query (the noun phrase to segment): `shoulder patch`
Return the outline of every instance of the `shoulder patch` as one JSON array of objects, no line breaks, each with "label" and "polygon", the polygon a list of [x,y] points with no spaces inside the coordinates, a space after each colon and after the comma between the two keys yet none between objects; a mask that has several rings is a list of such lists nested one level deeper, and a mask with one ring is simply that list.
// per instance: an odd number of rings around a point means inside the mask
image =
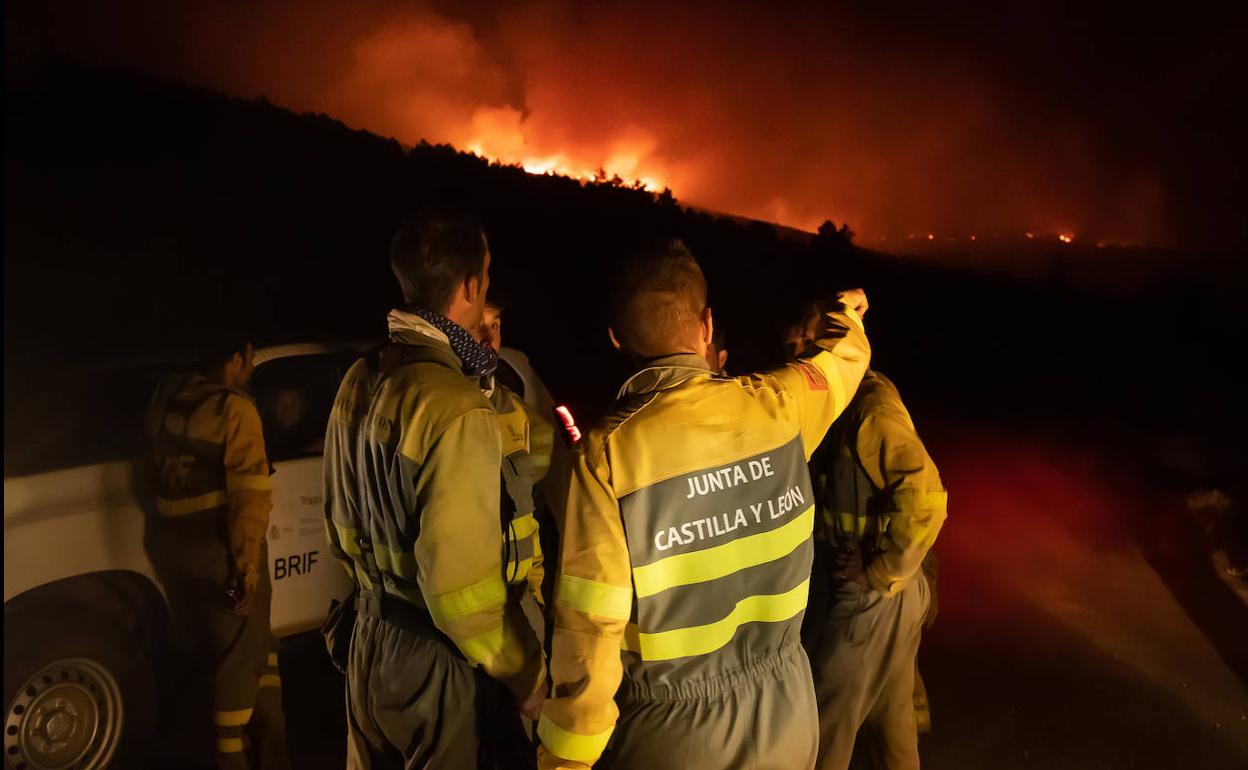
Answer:
[{"label": "shoulder patch", "polygon": [[801,362],[793,364],[803,375],[809,390],[814,391],[825,392],[829,389],[826,379],[820,370],[812,364]]}]

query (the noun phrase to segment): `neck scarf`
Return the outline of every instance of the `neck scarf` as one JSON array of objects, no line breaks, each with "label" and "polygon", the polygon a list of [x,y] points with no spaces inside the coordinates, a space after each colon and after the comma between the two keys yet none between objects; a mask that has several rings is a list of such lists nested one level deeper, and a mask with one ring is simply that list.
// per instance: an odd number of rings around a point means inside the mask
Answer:
[{"label": "neck scarf", "polygon": [[497,367],[498,361],[496,352],[491,347],[480,344],[463,327],[439,313],[417,306],[409,306],[404,309],[418,316],[444,333],[447,337],[452,349],[461,360],[464,373],[473,377],[482,377],[493,374]]}]

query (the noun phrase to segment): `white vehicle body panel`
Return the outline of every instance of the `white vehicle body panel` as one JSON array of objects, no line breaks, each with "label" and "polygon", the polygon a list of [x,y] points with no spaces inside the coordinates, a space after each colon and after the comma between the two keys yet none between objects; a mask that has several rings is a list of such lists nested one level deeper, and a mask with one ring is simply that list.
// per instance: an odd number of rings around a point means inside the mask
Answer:
[{"label": "white vehicle body panel", "polygon": [[[145,514],[136,497],[133,463],[123,461],[99,463],[4,480],[4,599],[5,603],[33,589],[71,577],[109,571],[128,571],[146,578],[163,594],[163,588],[144,546]],[[273,588],[271,622],[274,634],[284,636],[316,628],[324,621],[331,599],[344,597],[351,591],[352,580],[328,551],[322,503],[322,460],[319,455],[275,463],[273,481],[273,503],[268,534],[270,575]],[[361,348],[357,345],[329,345],[311,344],[261,349],[256,355],[258,371],[266,362],[291,357],[338,353]]]},{"label": "white vehicle body panel", "polygon": [[4,480],[4,602],[31,589],[69,577],[101,571],[122,570],[138,573],[161,587],[144,547],[145,516],[133,495],[131,464],[119,461]]},{"label": "white vehicle body panel", "polygon": [[271,622],[274,635],[283,636],[318,627],[325,616],[331,599],[347,597],[353,585],[351,578],[329,551],[323,510],[322,461],[320,456],[277,463],[273,481],[273,509],[268,536],[269,560],[273,591]]}]

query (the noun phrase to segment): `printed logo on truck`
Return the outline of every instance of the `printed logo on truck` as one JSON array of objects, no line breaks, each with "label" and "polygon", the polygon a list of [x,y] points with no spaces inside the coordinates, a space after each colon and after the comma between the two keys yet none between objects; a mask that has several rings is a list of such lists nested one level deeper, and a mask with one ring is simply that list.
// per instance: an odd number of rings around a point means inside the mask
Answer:
[{"label": "printed logo on truck", "polygon": [[283,557],[278,557],[274,562],[274,580],[279,581],[289,577],[307,575],[318,562],[319,551],[314,550],[303,553],[298,553]]}]

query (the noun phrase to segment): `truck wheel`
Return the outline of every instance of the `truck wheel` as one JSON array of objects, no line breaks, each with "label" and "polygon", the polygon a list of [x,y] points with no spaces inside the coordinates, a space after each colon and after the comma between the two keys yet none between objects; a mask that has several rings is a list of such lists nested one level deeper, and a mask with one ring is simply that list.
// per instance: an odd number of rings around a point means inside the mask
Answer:
[{"label": "truck wheel", "polygon": [[5,619],[4,668],[4,761],[9,770],[101,770],[105,768],[140,767],[155,725],[156,685],[151,665],[141,649],[115,624],[68,610],[62,615],[18,615]]}]

